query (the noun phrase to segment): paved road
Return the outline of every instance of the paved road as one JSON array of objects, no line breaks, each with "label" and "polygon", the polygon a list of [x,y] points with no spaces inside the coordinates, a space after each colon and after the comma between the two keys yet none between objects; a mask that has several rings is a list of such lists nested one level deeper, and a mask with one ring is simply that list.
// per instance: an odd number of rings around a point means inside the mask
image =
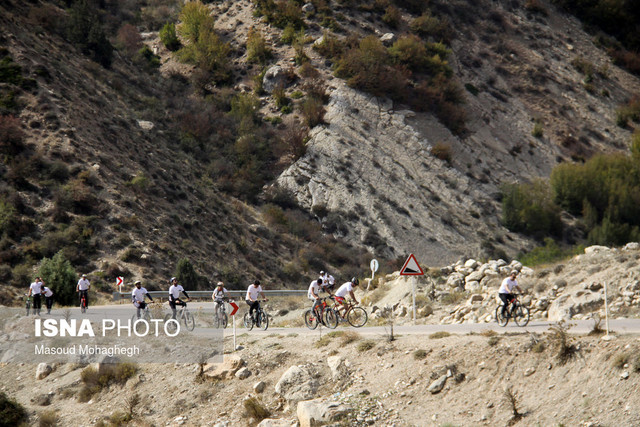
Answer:
[{"label": "paved road", "polygon": [[[429,334],[440,331],[444,331],[454,334],[461,334],[478,333],[490,329],[500,333],[520,333],[529,332],[544,333],[557,322],[533,321],[523,328],[519,327],[511,322],[505,327],[501,327],[494,323],[442,325],[438,324],[412,325],[395,325],[394,334],[412,335]],[[129,319],[136,312],[130,303],[90,307],[86,314],[82,315],[77,307],[70,309],[72,318],[86,317],[93,321],[99,322],[104,318],[112,318]],[[613,319],[609,322],[611,334],[625,334],[640,335],[640,319]],[[266,331],[254,329],[249,333],[259,335],[276,333],[321,334],[320,330],[312,331],[305,327],[284,328],[280,327],[271,327]],[[213,311],[214,304],[210,302],[191,302],[188,306],[192,313],[199,313],[203,316],[209,316]],[[570,329],[570,333],[587,334],[593,328],[593,320],[578,320],[569,322],[574,326]],[[356,330],[363,335],[384,335],[388,333],[386,328],[382,326],[365,327]],[[67,309],[57,309],[52,311],[52,315],[43,317],[63,318]],[[196,327],[195,334],[208,336],[211,328],[205,327]],[[248,332],[241,325],[241,317],[238,317],[236,325],[238,333]],[[232,334],[231,323],[225,331],[225,337]],[[237,315],[243,315],[246,307],[242,306]],[[165,314],[169,312],[168,304],[163,304]],[[605,322],[601,321],[601,328],[605,329]],[[323,328],[322,333],[329,332],[328,328]]]}]

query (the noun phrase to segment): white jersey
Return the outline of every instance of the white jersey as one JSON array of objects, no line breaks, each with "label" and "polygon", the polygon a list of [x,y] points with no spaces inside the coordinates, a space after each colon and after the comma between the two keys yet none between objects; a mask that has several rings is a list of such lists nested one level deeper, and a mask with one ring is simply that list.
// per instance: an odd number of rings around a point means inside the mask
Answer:
[{"label": "white jersey", "polygon": [[257,287],[250,285],[247,290],[246,297],[247,298],[244,299],[253,301],[257,300],[259,294],[263,291],[261,286],[257,286]]},{"label": "white jersey", "polygon": [[85,278],[83,279],[81,278],[78,282],[78,284],[77,285],[79,290],[88,290],[90,286],[90,282]]},{"label": "white jersey", "polygon": [[54,294],[53,293],[48,287],[43,287],[42,292],[43,292],[45,297],[50,297]]},{"label": "white jersey", "polygon": [[132,299],[136,302],[144,302],[145,298],[145,295],[149,294],[148,293],[148,291],[143,287],[139,288],[139,290],[136,286],[132,291]]},{"label": "white jersey", "polygon": [[352,282],[346,282],[336,291],[335,296],[343,298],[347,296],[349,293],[353,291],[353,286]]},{"label": "white jersey", "polygon": [[512,281],[510,277],[506,277],[503,281],[500,287],[499,292],[501,294],[510,294],[512,291],[514,287],[518,286],[518,284],[517,280],[513,280]]},{"label": "white jersey", "polygon": [[318,285],[317,280],[313,280],[310,285],[308,289],[308,298],[315,299],[312,294],[318,295],[322,285]]},{"label": "white jersey", "polygon": [[30,284],[31,295],[38,295],[42,293],[42,282],[34,282]]},{"label": "white jersey", "polygon": [[181,285],[177,284],[178,285],[171,285],[169,289],[169,293],[173,298],[174,300],[179,298],[180,294],[180,292],[182,292],[185,290],[184,289]]},{"label": "white jersey", "polygon": [[216,300],[220,300],[224,298],[228,291],[227,290],[227,289],[223,287],[220,291],[217,287],[213,292],[213,299]]}]

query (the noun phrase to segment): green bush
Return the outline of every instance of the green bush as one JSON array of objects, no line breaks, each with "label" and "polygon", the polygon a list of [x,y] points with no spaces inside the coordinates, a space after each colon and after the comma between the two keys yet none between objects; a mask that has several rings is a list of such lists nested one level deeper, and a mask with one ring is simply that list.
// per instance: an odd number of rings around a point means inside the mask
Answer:
[{"label": "green bush", "polygon": [[120,363],[116,364],[103,364],[99,371],[92,366],[87,367],[81,371],[81,380],[83,384],[78,396],[79,402],[86,402],[90,400],[93,395],[108,387],[112,384],[117,384],[122,385],[138,371],[137,365],[130,363]]},{"label": "green bush", "polygon": [[430,36],[437,40],[446,40],[448,37],[448,22],[447,22],[436,17],[432,16],[430,12],[426,12],[419,17],[410,22],[410,29],[415,33],[422,36]]},{"label": "green bush", "polygon": [[265,39],[259,31],[253,27],[248,31],[247,42],[247,62],[252,63],[258,63],[264,65],[272,56],[272,52]]},{"label": "green bush", "polygon": [[208,7],[203,4],[200,0],[185,2],[182,8],[179,17],[181,23],[177,29],[178,34],[185,39],[188,43],[193,44],[197,43],[200,39],[203,31],[207,31],[213,28],[214,19],[210,14]]},{"label": "green bush", "polygon": [[541,123],[537,121],[534,124],[534,126],[532,132],[532,136],[536,138],[541,138],[543,135],[543,128]]},{"label": "green bush", "polygon": [[160,39],[166,48],[171,51],[176,51],[182,46],[177,36],[175,24],[173,23],[166,23],[163,27],[159,32]]},{"label": "green bush", "polygon": [[619,107],[616,111],[616,124],[621,127],[626,127],[629,121],[640,122],[640,95],[634,95],[628,102],[627,104]]},{"label": "green bush", "polygon": [[297,30],[305,27],[302,17],[301,5],[293,0],[284,0],[280,1],[268,0],[252,0],[256,7],[254,12],[258,16],[264,16],[267,22],[279,28],[286,28],[288,25],[293,27]]},{"label": "green bush", "polygon": [[539,180],[532,183],[516,185],[512,184],[503,185],[502,194],[503,224],[511,231],[521,232],[538,238],[542,238],[550,235],[555,236],[560,236],[562,232],[562,223],[560,217],[560,208],[554,203],[553,194],[546,181]]},{"label": "green bush", "polygon": [[178,263],[174,274],[178,281],[186,290],[191,289],[196,289],[199,287],[199,283],[201,283],[201,277],[195,270],[191,262],[186,258],[181,258]]},{"label": "green bush", "polygon": [[152,50],[146,45],[139,49],[135,58],[137,63],[142,65],[145,69],[152,70],[160,67],[160,58],[158,55],[154,54]]},{"label": "green bush", "polygon": [[0,423],[7,426],[19,426],[26,422],[28,418],[27,413],[23,406],[19,403],[9,398],[4,392],[0,392]]},{"label": "green bush", "polygon": [[46,258],[42,259],[39,269],[39,275],[56,296],[56,302],[65,305],[72,305],[77,302],[76,285],[78,277],[70,262],[64,257],[62,250],[50,258]]},{"label": "green bush", "polygon": [[301,103],[301,111],[305,121],[305,124],[310,128],[324,123],[324,117],[325,111],[322,100],[312,97],[308,97]]},{"label": "green bush", "polygon": [[384,22],[390,27],[396,29],[400,23],[402,19],[401,13],[397,7],[391,5],[386,8],[385,13],[382,18],[383,22]]},{"label": "green bush", "polygon": [[83,53],[88,55],[95,61],[108,68],[112,64],[113,48],[106,36],[100,22],[98,11],[94,8],[93,3],[86,0],[78,0],[70,7],[67,29],[67,36],[69,41],[77,46]]},{"label": "green bush", "polygon": [[544,239],[545,246],[537,247],[525,254],[518,256],[518,259],[524,264],[528,266],[534,266],[544,264],[554,263],[578,254],[585,250],[582,246],[567,249],[560,246],[554,239],[548,237]]}]

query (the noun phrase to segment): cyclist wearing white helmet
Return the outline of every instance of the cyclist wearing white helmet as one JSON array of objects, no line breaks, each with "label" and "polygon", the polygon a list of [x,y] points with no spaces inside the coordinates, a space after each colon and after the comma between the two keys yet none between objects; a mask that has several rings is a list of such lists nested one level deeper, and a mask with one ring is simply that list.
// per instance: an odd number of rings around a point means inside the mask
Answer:
[{"label": "cyclist wearing white helmet", "polygon": [[512,270],[509,277],[508,277],[503,280],[499,289],[499,297],[503,303],[502,310],[502,315],[507,318],[507,307],[513,300],[515,298],[512,292],[516,287],[521,294],[522,291],[518,284],[516,278],[518,274],[518,271]]},{"label": "cyclist wearing white helmet", "polygon": [[137,280],[134,284],[134,288],[132,291],[132,301],[133,305],[137,308],[137,318],[139,319],[141,316],[141,310],[145,309],[146,305],[145,301],[145,297],[148,297],[151,302],[153,299],[145,288],[141,286],[141,281]]},{"label": "cyclist wearing white helmet", "polygon": [[345,283],[337,290],[335,294],[335,298],[336,302],[342,306],[338,310],[344,310],[346,315],[345,298],[348,294],[355,303],[358,304],[357,300],[354,293],[354,287],[357,287],[359,284],[359,280],[354,277],[350,281]]},{"label": "cyclist wearing white helmet", "polygon": [[212,294],[212,298],[215,303],[214,310],[217,317],[219,308],[224,302],[224,301],[228,299],[227,295],[228,291],[224,286],[224,283],[220,280],[217,285]]},{"label": "cyclist wearing white helmet", "polygon": [[178,284],[178,281],[176,277],[172,277],[170,281],[171,285],[169,289],[169,302],[172,312],[172,319],[176,319],[177,312],[176,305],[185,306],[186,304],[181,300],[179,298],[181,291],[186,296],[187,300],[191,300],[187,293],[182,286]]}]

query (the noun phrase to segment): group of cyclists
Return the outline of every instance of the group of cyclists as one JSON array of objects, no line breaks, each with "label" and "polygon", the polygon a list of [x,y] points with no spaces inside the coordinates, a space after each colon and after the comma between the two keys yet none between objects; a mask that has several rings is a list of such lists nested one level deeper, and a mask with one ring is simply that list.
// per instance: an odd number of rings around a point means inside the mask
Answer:
[{"label": "group of cyclists", "polygon": [[[346,309],[346,297],[349,296],[357,305],[358,303],[353,290],[359,286],[359,280],[354,277],[343,284],[333,293],[335,278],[327,272],[321,270],[319,277],[311,282],[308,288],[307,297],[313,302],[312,311],[315,313],[322,302],[321,292],[328,293],[338,305],[338,313],[344,313]],[[53,302],[53,291],[45,285],[41,277],[37,277],[30,285],[27,296],[33,298],[33,313],[39,316],[41,311],[42,297],[45,299],[47,314],[50,314]],[[246,292],[245,301],[249,307],[249,315],[257,322],[255,318],[260,308],[260,296],[263,301],[267,301],[259,279],[255,279],[248,287]],[[515,297],[513,293],[514,289],[521,290],[516,279],[518,271],[512,270],[509,276],[502,281],[498,294],[503,304],[502,309],[503,317],[507,312],[507,308]],[[182,293],[189,302],[190,297],[176,277],[171,277],[168,291],[169,303],[172,313],[172,318],[176,320],[177,306],[186,306],[186,302],[180,299]],[[136,280],[131,295],[131,301],[136,309],[137,317],[140,318],[142,310],[146,308],[146,298],[153,302],[153,298],[142,285],[141,280]],[[224,286],[223,282],[219,280],[212,294],[212,298],[215,303],[215,309],[216,316],[224,303],[229,300],[229,292]],[[82,304],[82,300],[87,309],[89,304],[88,293],[91,285],[85,274],[82,274],[77,284],[76,289]]]}]

